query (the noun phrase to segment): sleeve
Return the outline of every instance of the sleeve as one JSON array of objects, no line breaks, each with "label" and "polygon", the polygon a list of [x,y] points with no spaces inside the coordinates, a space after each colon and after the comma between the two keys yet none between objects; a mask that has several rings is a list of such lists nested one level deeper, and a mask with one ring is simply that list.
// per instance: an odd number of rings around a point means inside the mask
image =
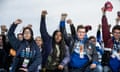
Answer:
[{"label": "sleeve", "polygon": [[102,41],[100,28],[97,30],[97,33],[96,38],[98,43],[101,44]]},{"label": "sleeve", "polygon": [[46,21],[45,23],[46,17],[42,15],[41,15],[40,28],[41,37],[43,41],[43,48],[42,46],[43,49],[42,50],[43,54],[42,52],[42,57],[44,60],[42,62],[43,65],[41,66],[45,67],[48,56],[51,51],[52,46],[51,48],[52,44],[52,37],[48,34],[46,26]]},{"label": "sleeve", "polygon": [[41,15],[40,30],[41,36],[43,40],[43,42],[44,42],[48,41],[50,37],[47,31],[46,24],[45,19],[46,21],[46,17]]},{"label": "sleeve", "polygon": [[96,45],[96,50],[100,52],[101,56],[102,55],[104,54],[104,50],[101,45],[97,42]]},{"label": "sleeve", "polygon": [[71,32],[73,39],[75,39],[76,35],[76,30],[74,25],[72,23],[70,26]]},{"label": "sleeve", "polygon": [[16,37],[14,32],[17,26],[18,25],[16,25],[13,23],[10,28],[8,32],[8,38],[10,43],[15,50],[17,50],[20,43],[20,42]]},{"label": "sleeve", "polygon": [[61,63],[59,64],[65,66],[66,64],[67,66],[67,64],[70,60],[69,48],[66,46],[66,49],[65,56]]},{"label": "sleeve", "polygon": [[68,38],[67,32],[65,26],[65,20],[61,21],[60,22],[60,30],[62,33],[65,41],[68,46],[70,46],[70,40],[71,40],[69,36]]},{"label": "sleeve", "polygon": [[92,60],[92,62],[93,64],[97,64],[98,62],[98,56],[96,48],[96,46],[92,44],[91,45],[93,49]]},{"label": "sleeve", "polygon": [[111,38],[110,33],[109,29],[110,31],[107,19],[105,15],[103,15],[102,20],[102,32],[104,44],[104,47],[107,47],[107,44],[108,40]]}]

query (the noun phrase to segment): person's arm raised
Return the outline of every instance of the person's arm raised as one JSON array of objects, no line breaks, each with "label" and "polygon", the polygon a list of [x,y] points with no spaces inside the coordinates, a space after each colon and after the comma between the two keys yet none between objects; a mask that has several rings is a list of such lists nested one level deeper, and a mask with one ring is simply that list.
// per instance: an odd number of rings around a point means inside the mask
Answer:
[{"label": "person's arm raised", "polygon": [[102,38],[103,36],[104,46],[107,47],[107,43],[110,38],[111,38],[110,33],[110,31],[108,23],[107,18],[105,14],[106,14],[106,12],[104,8],[102,8],[103,15],[102,18],[101,23],[102,21],[102,36],[103,34]]},{"label": "person's arm raised", "polygon": [[76,34],[76,30],[74,25],[71,19],[68,19],[67,22],[68,25],[69,23],[70,27],[72,38],[75,38]]},{"label": "person's arm raised", "polygon": [[61,31],[65,41],[68,46],[69,46],[70,42],[69,40],[70,40],[67,34],[65,23],[66,17],[67,17],[67,13],[62,13],[61,16],[60,24],[59,25],[60,31]]},{"label": "person's arm raised", "polygon": [[15,21],[14,21],[10,28],[8,32],[8,38],[10,43],[15,50],[17,50],[20,43],[20,41],[16,38],[15,33],[14,33],[17,26],[17,25],[22,23],[22,20],[18,19]]},{"label": "person's arm raised", "polygon": [[46,40],[47,42],[50,37],[47,31],[46,23],[46,19],[47,11],[45,10],[43,10],[41,14],[40,29],[41,36],[44,42],[45,42]]}]

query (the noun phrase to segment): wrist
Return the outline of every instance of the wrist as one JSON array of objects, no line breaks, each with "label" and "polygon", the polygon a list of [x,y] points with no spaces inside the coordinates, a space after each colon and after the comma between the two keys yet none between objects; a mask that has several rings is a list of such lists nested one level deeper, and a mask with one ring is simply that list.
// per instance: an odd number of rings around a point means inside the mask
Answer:
[{"label": "wrist", "polygon": [[61,21],[65,21],[67,19],[65,17],[61,17]]},{"label": "wrist", "polygon": [[42,18],[43,17],[47,16],[45,14],[41,14]]},{"label": "wrist", "polygon": [[14,25],[17,25],[17,23],[13,22]]},{"label": "wrist", "polygon": [[104,10],[103,15],[106,15],[106,12]]}]

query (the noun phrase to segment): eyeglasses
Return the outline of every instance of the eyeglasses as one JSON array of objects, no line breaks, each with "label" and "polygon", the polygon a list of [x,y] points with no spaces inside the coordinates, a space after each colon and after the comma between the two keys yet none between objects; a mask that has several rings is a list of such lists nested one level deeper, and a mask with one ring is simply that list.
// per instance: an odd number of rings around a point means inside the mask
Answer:
[{"label": "eyeglasses", "polygon": [[119,34],[120,34],[120,32],[114,32],[112,33]]},{"label": "eyeglasses", "polygon": [[37,41],[43,41],[41,40],[34,40]]},{"label": "eyeglasses", "polygon": [[96,42],[96,40],[90,40],[90,42]]},{"label": "eyeglasses", "polygon": [[29,32],[24,32],[24,34],[32,34]]},{"label": "eyeglasses", "polygon": [[82,31],[78,31],[78,33],[87,33],[83,31]]}]

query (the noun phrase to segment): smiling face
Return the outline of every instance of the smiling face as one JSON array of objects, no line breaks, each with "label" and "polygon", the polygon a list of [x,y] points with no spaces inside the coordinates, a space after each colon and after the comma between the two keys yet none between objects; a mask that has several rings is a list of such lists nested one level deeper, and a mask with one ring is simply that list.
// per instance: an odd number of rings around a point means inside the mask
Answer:
[{"label": "smiling face", "polygon": [[25,40],[30,40],[31,38],[31,33],[29,29],[26,29],[24,32],[23,36]]},{"label": "smiling face", "polygon": [[23,39],[28,40],[32,40],[33,38],[33,32],[31,28],[27,27],[26,26],[23,30],[23,34],[22,32],[23,36]]},{"label": "smiling face", "polygon": [[55,42],[58,43],[62,40],[62,33],[60,32],[56,32],[55,37]]}]

